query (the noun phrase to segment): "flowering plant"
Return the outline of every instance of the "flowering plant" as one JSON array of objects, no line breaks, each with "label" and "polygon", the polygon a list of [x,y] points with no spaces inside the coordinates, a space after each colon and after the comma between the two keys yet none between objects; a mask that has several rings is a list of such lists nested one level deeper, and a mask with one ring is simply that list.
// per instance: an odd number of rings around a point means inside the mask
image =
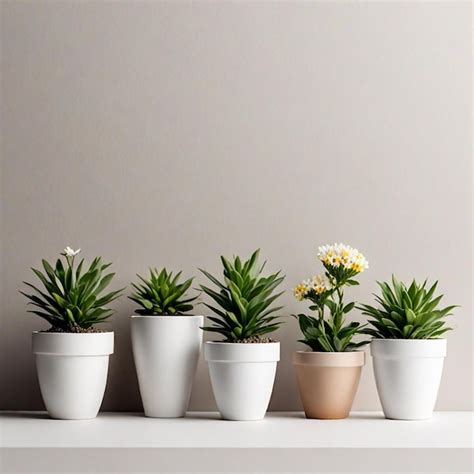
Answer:
[{"label": "flowering plant", "polygon": [[30,300],[29,304],[35,306],[34,310],[28,311],[41,317],[51,324],[51,330],[57,332],[87,332],[94,331],[93,325],[104,322],[115,312],[105,306],[120,296],[123,290],[118,290],[102,295],[103,292],[112,280],[114,273],[102,274],[111,264],[104,264],[99,256],[94,258],[88,269],[82,273],[84,259],[75,267],[75,258],[79,253],[81,249],[75,250],[67,246],[61,254],[64,258],[65,262],[58,258],[54,268],[44,258],[42,262],[45,273],[33,268],[32,270],[42,283],[46,291],[42,291],[32,284],[26,282],[22,282],[34,290],[34,294],[21,293]]},{"label": "flowering plant", "polygon": [[[344,244],[319,246],[318,257],[325,269],[324,274],[315,276],[300,283],[293,289],[295,298],[300,301],[309,300],[312,304],[309,309],[318,312],[316,317],[303,314],[294,315],[298,320],[304,339],[299,341],[309,346],[313,351],[326,352],[338,352],[351,351],[367,343],[369,341],[353,342],[354,336],[362,333],[363,326],[356,322],[346,323],[345,317],[355,306],[354,302],[344,303],[344,287],[360,284],[353,278],[368,268],[368,263],[363,254],[356,249]],[[325,313],[326,307],[330,312],[327,318]]]}]

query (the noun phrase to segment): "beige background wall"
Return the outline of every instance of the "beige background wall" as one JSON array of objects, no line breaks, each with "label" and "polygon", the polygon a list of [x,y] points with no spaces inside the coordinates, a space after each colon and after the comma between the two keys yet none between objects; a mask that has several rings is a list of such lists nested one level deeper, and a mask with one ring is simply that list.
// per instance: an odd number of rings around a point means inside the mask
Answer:
[{"label": "beige background wall", "polygon": [[[52,260],[65,245],[81,247],[88,258],[100,254],[115,264],[117,286],[125,285],[150,265],[164,265],[197,275],[196,266],[219,272],[219,254],[247,254],[259,246],[271,269],[281,268],[286,274],[285,290],[321,269],[315,258],[317,245],[340,240],[358,247],[370,260],[370,269],[360,277],[361,287],[350,291],[352,297],[367,302],[377,279],[387,279],[393,271],[400,277],[439,278],[447,303],[462,304],[454,319],[438,409],[470,410],[472,397],[471,213],[471,16],[469,3],[221,2],[127,2],[2,2],[2,284],[0,349],[0,409],[37,409],[42,407],[30,346],[30,331],[47,327],[25,311],[25,300],[17,293],[23,279],[33,279],[28,267],[39,265],[41,256]],[[129,340],[129,318],[134,306],[125,297],[115,305],[118,311],[110,327],[117,333],[104,410],[137,410],[141,409]],[[299,346],[296,321],[291,319],[278,333],[283,347],[271,409],[287,410],[300,408],[290,357]],[[192,398],[191,409],[215,408],[206,367],[201,361]],[[355,409],[379,409],[370,363],[365,367]],[[286,315],[305,309],[288,292],[284,297]]]}]

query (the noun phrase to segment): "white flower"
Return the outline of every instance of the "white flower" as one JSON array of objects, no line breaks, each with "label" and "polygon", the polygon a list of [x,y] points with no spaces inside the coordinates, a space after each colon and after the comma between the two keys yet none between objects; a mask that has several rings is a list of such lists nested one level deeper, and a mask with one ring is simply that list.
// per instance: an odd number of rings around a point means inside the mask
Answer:
[{"label": "white flower", "polygon": [[294,295],[295,297],[298,301],[302,301],[310,290],[310,287],[307,279],[297,285],[293,290]]},{"label": "white flower", "polygon": [[301,301],[307,297],[308,293],[314,291],[318,295],[327,291],[331,289],[331,285],[327,278],[323,275],[317,275],[313,277],[305,280],[298,284],[293,290],[294,295],[297,300]]},{"label": "white flower", "polygon": [[71,247],[67,246],[64,250],[64,255],[67,257],[73,257],[80,253],[81,249],[80,248],[76,250],[72,249]]},{"label": "white flower", "polygon": [[311,289],[312,289],[318,294],[320,294],[326,291],[330,290],[331,286],[329,282],[325,276],[323,275],[317,275],[312,278],[311,285]]},{"label": "white flower", "polygon": [[368,263],[364,256],[356,249],[341,243],[336,243],[332,245],[325,245],[318,248],[318,258],[325,264],[336,268],[342,265],[345,269],[354,271],[359,273],[368,268]]}]

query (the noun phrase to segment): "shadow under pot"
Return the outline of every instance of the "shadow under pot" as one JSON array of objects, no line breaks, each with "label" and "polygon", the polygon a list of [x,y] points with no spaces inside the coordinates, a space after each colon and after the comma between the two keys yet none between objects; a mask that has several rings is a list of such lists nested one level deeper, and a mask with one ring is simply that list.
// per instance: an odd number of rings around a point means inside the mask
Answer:
[{"label": "shadow under pot", "polygon": [[188,407],[192,386],[201,349],[202,341],[202,332],[200,328],[204,322],[203,316],[146,316],[132,315],[131,320],[131,334],[133,354],[145,416],[156,418],[173,418],[184,417]]},{"label": "shadow under pot", "polygon": [[436,401],[442,373],[447,344],[446,339],[419,339],[373,339],[370,346],[377,389],[384,413],[386,418],[402,420],[418,420],[431,418]]},{"label": "shadow under pot", "polygon": [[34,332],[32,336],[32,350],[35,355],[38,378],[43,401],[50,416],[57,419],[78,420],[95,418],[100,408],[104,395],[108,373],[109,355],[113,353],[114,345],[114,332],[92,333],[70,333]]},{"label": "shadow under pot", "polygon": [[362,368],[365,362],[365,351],[341,352],[320,352],[298,351],[293,354],[293,363],[295,367],[300,395],[304,410],[307,418],[316,419],[339,419],[348,418],[359,383]]},{"label": "shadow under pot", "polygon": [[210,375],[214,396],[223,419],[238,421],[253,421],[263,419],[268,407],[272,392],[276,373],[277,363],[280,358],[280,342],[262,343],[242,343],[206,342],[204,347],[205,358],[209,365]]}]

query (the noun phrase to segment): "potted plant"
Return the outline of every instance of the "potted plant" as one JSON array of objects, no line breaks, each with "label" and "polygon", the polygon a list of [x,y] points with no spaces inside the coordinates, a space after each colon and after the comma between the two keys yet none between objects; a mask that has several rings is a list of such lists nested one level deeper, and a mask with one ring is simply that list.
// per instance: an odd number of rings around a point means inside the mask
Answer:
[{"label": "potted plant", "polygon": [[223,272],[223,282],[202,269],[203,274],[216,286],[215,290],[201,285],[202,289],[218,306],[205,305],[217,315],[208,319],[213,323],[202,329],[220,334],[225,338],[220,341],[205,342],[204,355],[209,365],[211,381],[215,398],[222,417],[229,420],[259,420],[264,417],[271,397],[276,371],[277,362],[280,356],[280,344],[267,337],[283,323],[274,314],[283,308],[270,306],[282,293],[273,294],[275,289],[284,279],[279,272],[268,276],[262,274],[265,263],[261,267],[258,262],[259,249],[247,260],[242,262],[238,256],[231,261],[222,256]]},{"label": "potted plant", "polygon": [[46,260],[42,260],[44,272],[31,268],[44,286],[43,292],[31,283],[23,282],[34,291],[33,295],[20,291],[30,300],[29,304],[36,308],[30,311],[45,320],[52,326],[48,330],[34,332],[32,338],[33,353],[35,354],[38,377],[43,400],[50,416],[59,419],[87,419],[96,417],[104,395],[108,369],[109,355],[113,353],[114,343],[114,333],[98,329],[96,325],[105,321],[115,312],[106,306],[121,295],[122,289],[103,294],[115,273],[103,274],[110,264],[104,264],[99,256],[94,259],[88,269],[83,271],[84,263],[83,258],[76,267],[75,258],[80,251],[67,247],[61,255],[65,258],[57,260],[54,268]]},{"label": "potted plant", "polygon": [[439,337],[452,328],[446,326],[445,319],[456,306],[449,306],[442,309],[437,309],[443,295],[435,296],[437,281],[428,289],[426,279],[422,285],[415,280],[407,286],[392,276],[392,286],[386,282],[377,282],[381,290],[381,296],[374,296],[379,306],[361,305],[364,314],[372,318],[368,321],[370,326],[364,332],[372,336],[371,346],[376,384],[385,416],[392,419],[416,420],[430,418],[436,401],[446,350],[446,340]]},{"label": "potted plant", "polygon": [[294,288],[294,295],[298,301],[307,300],[311,302],[310,309],[316,312],[315,316],[300,314],[296,315],[304,338],[299,341],[310,347],[310,351],[298,351],[293,354],[293,361],[296,371],[300,395],[304,408],[307,418],[330,419],[340,419],[348,416],[358,387],[361,371],[365,361],[365,352],[358,349],[369,341],[354,342],[354,337],[360,334],[363,328],[358,322],[346,322],[346,316],[355,306],[354,302],[344,303],[344,287],[359,284],[354,278],[368,267],[368,262],[358,250],[343,244],[320,246],[318,256],[325,269],[325,273],[304,281]]},{"label": "potted plant", "polygon": [[189,297],[187,293],[192,283],[192,278],[180,282],[181,271],[175,275],[165,269],[159,270],[151,268],[148,279],[138,275],[140,283],[132,284],[136,291],[129,298],[141,306],[131,318],[131,334],[133,354],[138,377],[139,385],[145,416],[159,418],[173,418],[185,416],[202,343],[202,332],[200,328],[203,324],[203,316],[189,315],[197,296]]}]

